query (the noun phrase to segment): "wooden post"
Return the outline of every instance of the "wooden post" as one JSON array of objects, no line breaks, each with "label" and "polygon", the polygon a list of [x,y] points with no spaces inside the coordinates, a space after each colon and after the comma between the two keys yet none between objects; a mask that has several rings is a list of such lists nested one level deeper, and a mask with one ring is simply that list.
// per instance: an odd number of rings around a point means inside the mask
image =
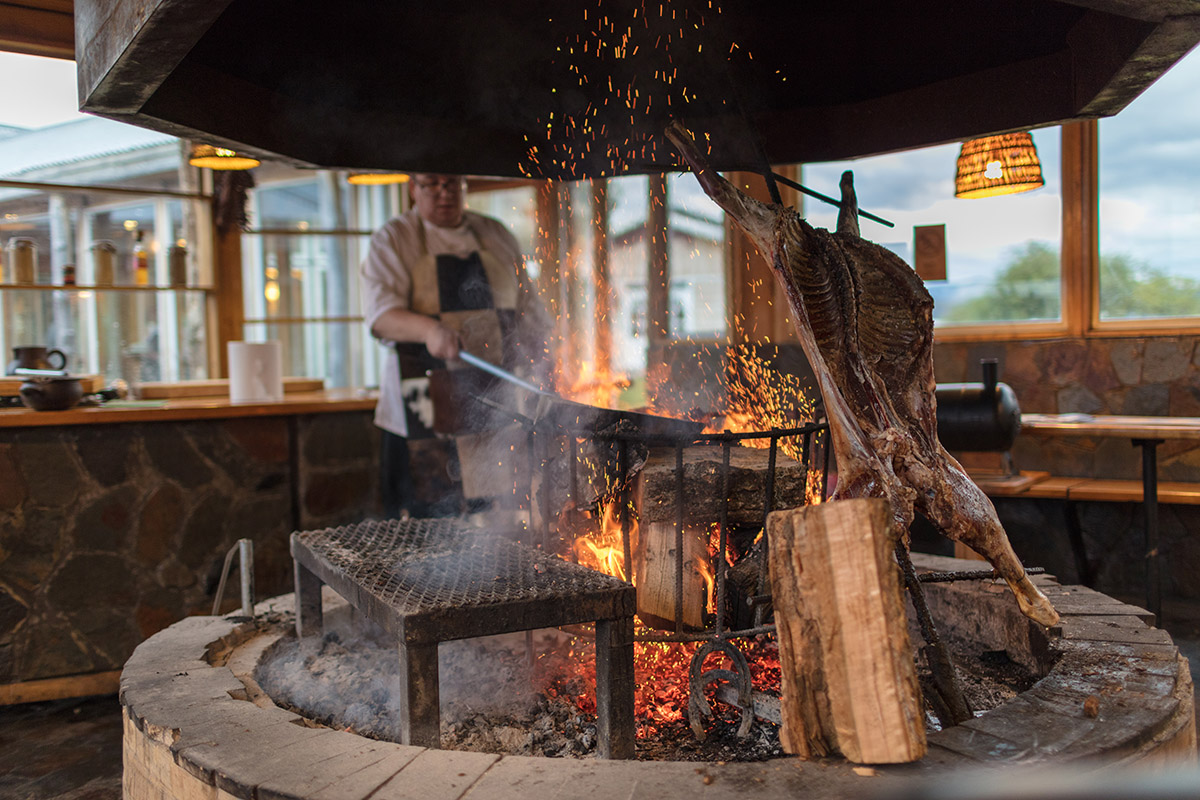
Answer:
[{"label": "wooden post", "polygon": [[664,174],[648,175],[648,210],[646,226],[647,246],[647,384],[653,385],[652,372],[660,379],[663,368],[663,354],[671,339],[670,272],[668,238],[667,180]]},{"label": "wooden post", "polygon": [[782,669],[781,740],[785,750],[807,759],[839,752],[856,763],[902,763],[922,758],[926,744],[921,698],[907,629],[901,578],[889,532],[890,508],[884,499],[846,500],[772,513],[768,518],[769,564]]}]

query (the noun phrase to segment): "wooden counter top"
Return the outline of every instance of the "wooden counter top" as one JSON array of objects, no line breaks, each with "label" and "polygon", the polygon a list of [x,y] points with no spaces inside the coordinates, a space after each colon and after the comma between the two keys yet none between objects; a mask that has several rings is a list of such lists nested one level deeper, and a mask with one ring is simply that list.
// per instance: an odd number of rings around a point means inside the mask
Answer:
[{"label": "wooden counter top", "polygon": [[82,406],[63,411],[35,411],[28,409],[0,409],[0,428],[11,428],[137,422],[178,421],[248,417],[279,416],[341,412],[374,409],[378,392],[359,389],[330,389],[316,392],[287,393],[282,401],[263,403],[233,403],[226,397],[181,398],[164,401],[146,401],[128,404],[116,403],[104,406]]},{"label": "wooden counter top", "polygon": [[1200,439],[1200,417],[1138,416],[1067,414],[1028,414],[1022,414],[1022,431],[1047,436],[1087,436],[1126,437],[1140,439]]}]

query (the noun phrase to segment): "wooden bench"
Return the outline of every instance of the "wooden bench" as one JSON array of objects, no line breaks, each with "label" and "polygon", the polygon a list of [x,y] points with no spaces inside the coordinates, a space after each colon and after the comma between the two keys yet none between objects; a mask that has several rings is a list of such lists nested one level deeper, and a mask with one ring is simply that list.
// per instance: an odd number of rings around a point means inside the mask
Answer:
[{"label": "wooden bench", "polygon": [[[1143,501],[1143,481],[1054,476],[1044,472],[1022,472],[1016,480],[990,475],[971,475],[977,484],[992,498],[1007,497],[1103,502],[1130,502],[1139,503]],[[1168,504],[1200,505],[1200,483],[1178,482],[1157,482],[1157,502]]]},{"label": "wooden bench", "polygon": [[[973,479],[991,498],[1060,500],[1066,503],[1065,515],[1068,534],[1080,581],[1083,585],[1092,586],[1096,576],[1095,568],[1088,559],[1076,503],[1082,502],[1119,502],[1142,503],[1144,498],[1143,480],[1123,480],[1053,476],[1046,472],[1023,472],[1013,477],[987,473],[972,474]],[[1178,482],[1157,482],[1157,504],[1200,505],[1200,483]],[[961,546],[956,542],[956,557],[970,557]]]}]

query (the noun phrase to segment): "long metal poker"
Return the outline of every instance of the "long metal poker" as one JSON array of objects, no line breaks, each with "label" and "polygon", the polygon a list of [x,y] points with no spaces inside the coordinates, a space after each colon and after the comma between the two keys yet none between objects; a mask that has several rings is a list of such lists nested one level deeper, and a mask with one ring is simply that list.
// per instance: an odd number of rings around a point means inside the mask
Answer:
[{"label": "long metal poker", "polygon": [[509,372],[488,362],[483,359],[468,352],[460,350],[458,357],[466,363],[505,381],[518,386],[536,394],[546,394],[546,392],[533,384],[524,380]]}]

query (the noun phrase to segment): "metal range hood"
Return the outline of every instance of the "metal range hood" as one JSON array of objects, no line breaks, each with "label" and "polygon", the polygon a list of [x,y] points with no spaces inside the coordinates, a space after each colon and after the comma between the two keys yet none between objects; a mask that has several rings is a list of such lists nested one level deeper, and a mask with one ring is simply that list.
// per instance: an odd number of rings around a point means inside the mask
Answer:
[{"label": "metal range hood", "polygon": [[374,0],[75,0],[75,28],[81,107],[94,114],[303,166],[448,172],[486,176],[568,178],[661,171],[680,163],[661,131],[676,116],[711,143],[713,165],[720,169],[760,169],[763,164],[825,161],[961,140],[979,135],[1116,114],[1200,40],[1200,0],[910,0],[849,0],[820,4],[774,0],[561,0],[398,2]]}]

